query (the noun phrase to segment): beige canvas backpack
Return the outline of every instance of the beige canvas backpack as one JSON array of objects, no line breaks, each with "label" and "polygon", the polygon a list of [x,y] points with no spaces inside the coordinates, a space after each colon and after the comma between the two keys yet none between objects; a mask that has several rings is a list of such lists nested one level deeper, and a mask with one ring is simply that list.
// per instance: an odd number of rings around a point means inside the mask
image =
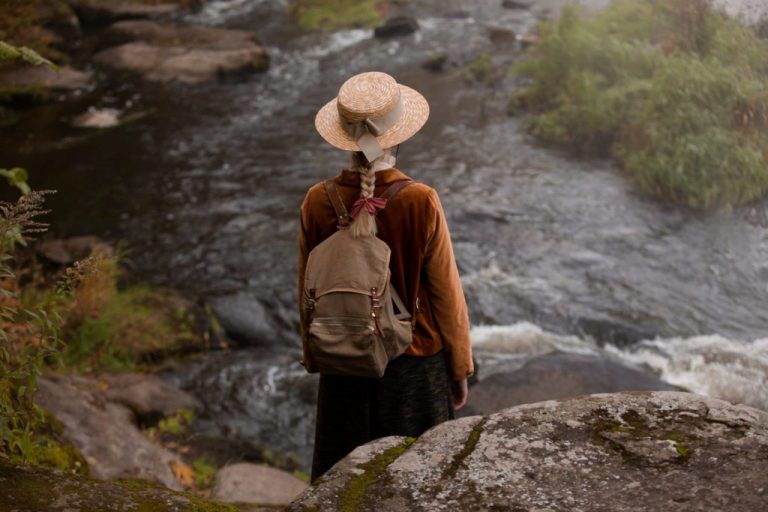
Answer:
[{"label": "beige canvas backpack", "polygon": [[[309,253],[304,283],[305,333],[307,345],[318,370],[325,374],[382,377],[389,360],[403,353],[412,341],[412,326],[411,317],[390,281],[389,265],[391,250],[385,242],[374,236],[353,238],[349,230],[349,218],[333,180],[327,180],[325,187],[339,221],[338,230]],[[413,180],[402,180],[392,185],[380,196],[389,200]]]}]

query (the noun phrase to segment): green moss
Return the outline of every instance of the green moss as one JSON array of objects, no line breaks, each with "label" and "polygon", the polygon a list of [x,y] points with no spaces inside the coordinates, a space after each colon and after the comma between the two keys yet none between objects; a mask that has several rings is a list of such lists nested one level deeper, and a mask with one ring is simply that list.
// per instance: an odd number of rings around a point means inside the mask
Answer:
[{"label": "green moss", "polygon": [[371,460],[365,463],[359,464],[358,468],[362,469],[363,473],[356,475],[349,481],[339,497],[339,510],[342,512],[353,512],[359,510],[360,502],[365,495],[369,487],[377,481],[391,464],[405,452],[415,440],[414,438],[406,438],[402,444],[393,447],[386,450]]},{"label": "green moss", "polygon": [[565,8],[559,21],[541,26],[541,42],[529,59],[516,66],[516,72],[533,78],[533,85],[516,95],[511,110],[524,106],[534,113],[528,128],[544,143],[567,148],[578,154],[611,157],[621,165],[627,177],[642,192],[695,209],[731,208],[763,196],[768,188],[768,42],[758,38],[753,30],[713,8],[707,0],[615,0],[608,8],[593,17],[574,7]]},{"label": "green moss", "polygon": [[450,478],[456,474],[463,464],[465,460],[474,450],[478,442],[483,431],[486,420],[482,419],[472,429],[461,451],[455,454],[450,464],[443,473],[443,480]]},{"label": "green moss", "polygon": [[291,14],[299,25],[304,29],[313,30],[333,31],[348,28],[363,28],[375,26],[381,22],[385,8],[384,3],[380,0],[296,0],[290,7]]},{"label": "green moss", "polygon": [[86,510],[131,510],[145,512],[158,512],[174,510],[189,512],[237,512],[241,509],[233,505],[203,499],[190,493],[172,491],[156,483],[137,479],[123,480],[95,480],[66,473],[56,472],[48,469],[14,465],[0,459],[0,476],[4,483],[3,492],[0,496],[0,510],[48,510],[54,502],[61,503],[64,499],[69,509]]},{"label": "green moss", "polygon": [[292,473],[293,476],[307,483],[310,483],[310,475],[304,471],[303,470],[295,469]]},{"label": "green moss", "polygon": [[138,479],[123,479],[119,480],[109,481],[124,489],[139,493],[144,491],[149,498],[142,501],[137,499],[139,506],[139,510],[150,512],[166,510],[171,510],[167,503],[162,500],[157,499],[156,495],[149,491],[155,491],[175,497],[183,498],[190,503],[190,507],[183,509],[187,512],[238,512],[241,510],[237,506],[203,499],[191,493],[175,491],[170,490],[159,484],[154,482]]},{"label": "green moss", "polygon": [[690,451],[688,447],[682,443],[676,442],[675,447],[678,453],[683,461],[687,460],[690,456]]},{"label": "green moss", "polygon": [[160,419],[156,425],[146,429],[145,433],[151,438],[157,438],[161,436],[181,436],[186,433],[194,418],[194,411],[190,409],[180,409],[170,416]]},{"label": "green moss", "polygon": [[204,456],[196,459],[192,462],[191,466],[195,474],[195,485],[200,489],[207,489],[213,487],[216,481],[216,474],[217,468]]}]

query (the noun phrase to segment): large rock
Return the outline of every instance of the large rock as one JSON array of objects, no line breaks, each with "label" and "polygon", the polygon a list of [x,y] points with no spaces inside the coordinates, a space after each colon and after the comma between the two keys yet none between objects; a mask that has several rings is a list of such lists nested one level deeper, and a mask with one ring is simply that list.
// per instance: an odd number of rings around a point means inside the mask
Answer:
[{"label": "large rock", "polygon": [[112,256],[114,252],[113,248],[106,242],[100,238],[95,236],[78,236],[67,238],[47,238],[40,241],[37,245],[36,250],[37,254],[52,262],[62,265],[69,265],[94,253],[104,254],[106,256]]},{"label": "large rock", "polygon": [[168,16],[179,12],[183,7],[176,1],[149,3],[136,0],[66,0],[74,8],[78,15],[85,23],[94,24],[99,24],[128,19],[152,18]]},{"label": "large rock", "polygon": [[238,293],[230,295],[222,296],[209,299],[210,304],[213,311],[227,335],[234,340],[244,344],[253,345],[277,344],[284,340],[282,336],[281,327],[258,298],[245,293]]},{"label": "large rock", "polygon": [[679,390],[679,388],[663,381],[655,376],[600,357],[569,353],[555,352],[530,359],[521,368],[492,374],[486,378],[481,375],[480,382],[471,387],[469,404],[462,410],[462,415],[490,414],[506,408],[521,404],[572,397],[587,394],[626,391],[646,391]]},{"label": "large rock", "polygon": [[378,38],[388,38],[408,35],[414,33],[420,29],[417,19],[406,16],[396,16],[389,19],[381,25],[374,28],[374,36]]},{"label": "large rock", "polygon": [[681,392],[643,392],[593,395],[561,401],[549,401],[515,407],[486,417],[474,416],[440,424],[411,444],[409,439],[391,437],[357,448],[291,504],[288,510],[375,510],[379,511],[424,510],[614,511],[663,510],[751,512],[768,508],[768,413],[744,406]]},{"label": "large rock", "polygon": [[117,374],[106,374],[100,378],[107,386],[103,393],[108,400],[121,404],[131,409],[137,417],[149,423],[154,423],[163,417],[171,416],[180,409],[200,410],[203,406],[197,399],[188,393],[170,385],[153,375],[129,373],[119,373]]},{"label": "large rock", "polygon": [[155,485],[133,481],[97,481],[46,468],[15,466],[0,458],[0,510],[22,512],[55,511],[67,512],[88,511],[134,512],[138,511],[197,512],[203,510],[209,512],[234,512],[238,509],[228,505],[202,499],[190,494],[176,492]]},{"label": "large rock", "polygon": [[238,463],[223,467],[216,474],[216,484],[213,490],[213,498],[226,502],[237,503],[255,503],[274,506],[287,505],[307,488],[307,484],[290,474],[283,471],[266,466],[247,463]]},{"label": "large rock", "polygon": [[24,89],[28,89],[32,93],[37,94],[41,91],[62,91],[67,92],[87,87],[91,84],[92,75],[91,71],[83,71],[67,66],[62,66],[56,71],[46,66],[19,65],[0,72],[0,90],[12,88],[17,89],[19,94]]},{"label": "large rock", "polygon": [[148,80],[162,82],[177,81],[187,83],[196,83],[205,81],[224,73],[264,70],[267,64],[266,52],[252,33],[244,30],[232,30],[194,25],[181,26],[157,23],[149,20],[120,21],[111,26],[105,36],[107,40],[131,41],[98,52],[94,57],[94,62],[110,68],[138,73]]},{"label": "large rock", "polygon": [[172,489],[182,489],[181,485],[172,472],[171,465],[177,461],[176,456],[166,449],[153,443],[143,435],[134,423],[134,417],[131,411],[123,405],[106,400],[92,380],[73,376],[54,375],[38,380],[39,388],[35,401],[61,422],[63,435],[75,445],[85,457],[92,476],[99,479],[118,478],[140,478],[160,483]]}]

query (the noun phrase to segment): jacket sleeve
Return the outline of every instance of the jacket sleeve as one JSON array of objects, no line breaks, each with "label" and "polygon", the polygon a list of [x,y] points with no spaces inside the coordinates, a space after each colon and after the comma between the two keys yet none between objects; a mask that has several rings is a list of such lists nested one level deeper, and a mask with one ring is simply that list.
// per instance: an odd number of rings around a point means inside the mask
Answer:
[{"label": "jacket sleeve", "polygon": [[438,329],[443,340],[452,377],[456,380],[465,379],[474,373],[468,311],[453,251],[449,232],[444,212],[436,192],[431,190],[429,196],[429,205],[428,226],[431,231],[428,235],[425,256],[425,285]]},{"label": "jacket sleeve", "polygon": [[299,326],[302,343],[303,355],[302,364],[308,372],[314,372],[318,371],[312,359],[308,349],[306,332],[306,322],[303,304],[304,288],[304,281],[309,250],[308,242],[309,209],[308,204],[309,192],[303,202],[300,209],[300,223],[298,238],[297,262],[298,294],[298,304],[300,319]]}]

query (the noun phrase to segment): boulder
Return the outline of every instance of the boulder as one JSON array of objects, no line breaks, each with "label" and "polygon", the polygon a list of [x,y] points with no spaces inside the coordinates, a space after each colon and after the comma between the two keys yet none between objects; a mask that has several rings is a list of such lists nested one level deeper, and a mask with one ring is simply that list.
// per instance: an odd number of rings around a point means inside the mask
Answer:
[{"label": "boulder", "polygon": [[178,463],[174,454],[146,438],[134,423],[134,416],[128,408],[117,403],[107,401],[92,380],[73,376],[54,375],[39,379],[36,401],[62,424],[62,434],[77,447],[86,459],[92,476],[99,479],[120,478],[138,478],[153,481],[172,489],[182,489],[181,485],[172,472],[171,465]]},{"label": "boulder", "polygon": [[481,377],[480,382],[471,388],[469,403],[460,413],[464,416],[483,414],[490,414],[506,408],[525,403],[529,403],[595,393],[606,393],[624,391],[646,391],[679,390],[679,388],[663,381],[654,375],[596,356],[569,353],[555,352],[530,359],[521,368],[492,374],[486,377]]},{"label": "boulder", "polygon": [[502,0],[502,7],[508,9],[525,10],[529,9],[535,5],[536,0]]},{"label": "boulder", "polygon": [[443,72],[445,70],[448,63],[448,56],[444,54],[441,54],[430,57],[422,63],[422,68],[435,73]]},{"label": "boulder", "polygon": [[254,503],[273,506],[287,505],[308,487],[306,483],[286,472],[266,466],[247,463],[238,463],[221,468],[216,475],[216,484],[213,490],[212,498],[226,502],[237,503]]},{"label": "boulder", "polygon": [[228,337],[240,343],[254,345],[278,343],[283,340],[280,334],[280,329],[263,304],[258,298],[244,293],[211,298],[209,302],[214,313]]},{"label": "boulder", "polygon": [[503,46],[511,46],[517,44],[518,38],[516,33],[513,29],[503,26],[492,25],[488,27],[488,35],[490,40],[494,45]]},{"label": "boulder", "polygon": [[157,23],[149,20],[120,21],[111,26],[105,35],[106,39],[112,41],[129,41],[96,53],[93,59],[97,64],[114,69],[138,73],[147,80],[161,82],[177,81],[187,83],[199,83],[215,77],[220,74],[264,70],[267,64],[266,52],[251,32],[240,30],[233,30],[194,25],[181,26]]},{"label": "boulder", "polygon": [[97,251],[106,255],[111,255],[115,252],[110,245],[99,237],[93,236],[78,236],[67,238],[47,238],[40,241],[37,246],[36,250],[38,255],[54,263],[62,265],[69,265],[79,260],[84,258]]},{"label": "boulder", "polygon": [[663,391],[603,394],[518,406],[485,417],[474,416],[439,424],[416,440],[394,437],[380,439],[353,451],[295,500],[287,511],[332,510],[422,511],[441,510],[553,510],[633,512],[637,510],[727,510],[731,512],[766,510],[768,502],[768,412],[688,393]]},{"label": "boulder", "polygon": [[13,465],[0,457],[0,510],[21,512],[44,511],[58,511],[65,512],[88,511],[135,512],[139,510],[149,511],[190,512],[204,510],[210,512],[230,512],[234,509],[229,505],[203,499],[190,494],[172,491],[150,483],[144,483],[133,480],[127,481],[98,481],[46,468]]},{"label": "boulder", "polygon": [[59,91],[68,92],[87,87],[91,84],[92,75],[90,71],[79,70],[68,66],[62,66],[56,71],[47,66],[18,65],[0,72],[0,93],[4,89],[13,89],[17,91],[28,90],[36,95],[48,91]]},{"label": "boulder", "polygon": [[82,21],[88,24],[103,24],[120,20],[165,17],[180,12],[183,7],[177,2],[163,2],[149,3],[136,0],[67,0]]},{"label": "boulder", "polygon": [[203,406],[197,399],[188,393],[166,383],[154,375],[130,373],[118,373],[101,375],[100,381],[107,385],[103,392],[105,397],[110,401],[124,405],[133,411],[136,416],[144,422],[152,424],[164,417],[171,416],[180,409],[200,410]]},{"label": "boulder", "polygon": [[418,20],[407,16],[396,16],[389,19],[379,26],[375,27],[374,32],[374,36],[378,38],[388,38],[408,35],[416,32],[419,28]]}]

